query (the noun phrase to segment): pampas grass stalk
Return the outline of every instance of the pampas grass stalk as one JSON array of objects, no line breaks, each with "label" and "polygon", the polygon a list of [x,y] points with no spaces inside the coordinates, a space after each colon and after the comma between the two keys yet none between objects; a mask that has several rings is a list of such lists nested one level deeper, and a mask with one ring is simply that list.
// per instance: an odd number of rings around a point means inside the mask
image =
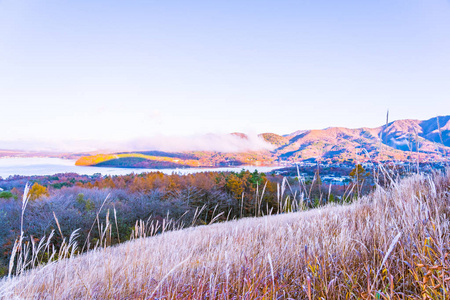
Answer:
[{"label": "pampas grass stalk", "polygon": [[[71,238],[63,254],[53,263],[0,280],[0,299],[24,298],[57,299],[350,299],[447,299],[450,287],[450,169],[446,174],[432,175],[417,174],[402,180],[395,179],[385,187],[378,186],[374,192],[350,204],[340,205],[333,204],[313,210],[237,220],[204,226],[166,231],[177,222],[163,220],[164,233],[127,242],[113,247],[99,248],[82,255],[73,256],[76,246]],[[136,225],[137,237],[145,235],[145,230],[152,222],[143,222]],[[284,203],[279,209],[287,208]]]}]

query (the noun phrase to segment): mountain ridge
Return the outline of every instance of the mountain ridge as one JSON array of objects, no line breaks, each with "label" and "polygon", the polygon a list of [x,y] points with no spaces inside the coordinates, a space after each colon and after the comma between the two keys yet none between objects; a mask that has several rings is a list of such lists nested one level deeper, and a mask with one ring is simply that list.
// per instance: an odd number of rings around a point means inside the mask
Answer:
[{"label": "mountain ridge", "polygon": [[[450,116],[439,116],[425,120],[406,119],[393,121],[385,125],[373,128],[363,127],[354,129],[343,127],[330,127],[323,129],[299,130],[284,136],[267,133],[259,135],[262,139],[278,148],[273,151],[274,155],[284,160],[304,160],[312,158],[318,158],[338,160],[347,160],[358,156],[358,152],[373,159],[377,158],[383,160],[397,159],[404,160],[411,156],[413,152],[417,152],[425,158],[437,159],[443,155],[447,156],[450,151]],[[279,145],[282,139],[283,144]],[[273,138],[278,135],[278,139]]]},{"label": "mountain ridge", "polygon": [[[334,162],[357,161],[386,161],[393,160],[404,161],[413,159],[423,161],[437,161],[445,159],[450,153],[450,116],[441,116],[425,120],[417,120],[411,119],[397,120],[375,128],[362,127],[354,129],[343,127],[330,127],[323,129],[299,130],[287,135],[283,135],[267,132],[257,136],[272,146],[272,150],[237,152],[200,151],[184,151],[175,153],[167,152],[149,151],[148,153],[154,155],[143,155],[143,151],[133,153],[97,154],[93,156],[82,157],[77,161],[77,165],[92,165],[108,167],[128,167],[143,168],[147,167],[166,168],[171,166],[188,167],[204,167],[254,165],[273,165],[306,161],[323,161]],[[245,142],[249,140],[249,136],[243,133],[233,132],[231,135]]]}]

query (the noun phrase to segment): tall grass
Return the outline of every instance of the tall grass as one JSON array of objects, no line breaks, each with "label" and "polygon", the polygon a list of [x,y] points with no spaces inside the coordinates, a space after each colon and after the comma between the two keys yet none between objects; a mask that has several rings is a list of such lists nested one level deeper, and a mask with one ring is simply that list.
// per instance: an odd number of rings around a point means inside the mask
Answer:
[{"label": "tall grass", "polygon": [[[330,205],[320,209],[238,220],[163,233],[153,237],[137,239],[114,247],[99,247],[85,254],[67,257],[56,262],[4,279],[0,282],[0,296],[4,299],[18,298],[51,299],[286,299],[448,299],[450,284],[450,219],[450,174],[445,175],[417,175],[401,180],[393,180],[387,188],[378,187],[372,194],[347,205]],[[287,212],[290,204],[283,204]]]}]

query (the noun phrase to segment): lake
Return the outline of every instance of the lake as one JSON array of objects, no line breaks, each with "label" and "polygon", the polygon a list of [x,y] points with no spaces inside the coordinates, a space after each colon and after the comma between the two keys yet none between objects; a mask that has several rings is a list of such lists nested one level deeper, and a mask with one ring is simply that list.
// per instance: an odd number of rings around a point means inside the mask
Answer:
[{"label": "lake", "polygon": [[37,158],[0,158],[0,177],[5,179],[10,176],[15,175],[29,176],[36,175],[51,175],[59,173],[77,173],[83,175],[92,175],[96,173],[99,173],[103,175],[124,175],[134,173],[154,172],[159,171],[166,174],[178,173],[179,174],[186,174],[211,171],[239,171],[243,169],[251,171],[257,170],[260,172],[269,172],[279,167],[248,166],[213,168],[161,169],[147,169],[125,168],[98,167],[82,166],[76,166],[74,160],[55,158],[35,157]]}]

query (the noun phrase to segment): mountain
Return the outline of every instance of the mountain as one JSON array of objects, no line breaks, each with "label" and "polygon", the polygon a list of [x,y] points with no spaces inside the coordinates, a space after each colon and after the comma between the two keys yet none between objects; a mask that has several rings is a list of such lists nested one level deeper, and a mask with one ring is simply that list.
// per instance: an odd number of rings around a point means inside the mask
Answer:
[{"label": "mountain", "polygon": [[[92,165],[110,167],[156,168],[233,166],[246,165],[273,165],[283,161],[291,162],[320,160],[325,161],[347,161],[378,160],[382,161],[391,160],[408,160],[420,158],[420,161],[431,161],[442,160],[442,156],[450,156],[450,116],[442,116],[423,121],[419,120],[398,120],[376,128],[360,128],[354,129],[339,127],[332,127],[320,130],[299,130],[285,136],[272,133],[263,133],[259,135],[259,139],[272,146],[272,150],[267,150],[238,152],[198,151],[173,152],[151,151],[128,153],[102,154],[81,157],[76,164],[81,165]],[[243,144],[250,143],[249,136],[236,132],[229,135],[237,138],[232,139],[233,143]]]},{"label": "mountain", "polygon": [[[399,148],[397,145],[408,144],[408,141],[413,140],[416,135],[423,142],[425,147],[428,147],[430,143],[436,143],[450,147],[450,116],[446,116],[442,117],[437,117],[425,121],[415,120],[401,120],[389,123],[387,128],[384,131],[387,136],[387,142],[390,146]],[[401,150],[408,150],[401,145]]]},{"label": "mountain", "polygon": [[258,135],[261,137],[267,142],[268,142],[273,145],[278,146],[283,146],[289,143],[290,140],[289,137],[287,137],[272,133],[265,133]]},{"label": "mountain", "polygon": [[422,159],[436,160],[450,153],[450,116],[442,116],[423,121],[419,120],[398,120],[376,128],[364,128],[352,129],[340,127],[332,127],[321,130],[311,130],[299,131],[283,136],[270,133],[265,133],[260,135],[265,141],[277,147],[273,152],[274,156],[282,160],[293,161],[300,161],[315,158],[335,160],[369,159],[391,160],[389,159],[404,160],[418,152]]}]

